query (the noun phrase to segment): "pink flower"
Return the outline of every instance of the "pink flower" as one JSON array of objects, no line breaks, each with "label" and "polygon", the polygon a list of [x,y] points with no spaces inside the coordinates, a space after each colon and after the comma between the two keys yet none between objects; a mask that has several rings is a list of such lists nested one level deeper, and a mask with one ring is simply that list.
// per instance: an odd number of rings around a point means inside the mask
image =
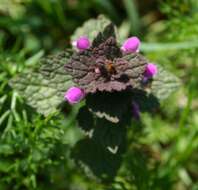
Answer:
[{"label": "pink flower", "polygon": [[144,74],[145,78],[148,78],[146,79],[151,78],[153,77],[153,76],[157,74],[157,66],[156,65],[152,63],[148,63],[146,67],[145,73]]},{"label": "pink flower", "polygon": [[89,48],[90,47],[90,43],[89,39],[85,36],[83,36],[77,39],[77,40],[72,43],[72,45],[79,49],[80,50],[84,50]]},{"label": "pink flower", "polygon": [[81,101],[85,96],[85,94],[83,90],[77,87],[72,87],[68,89],[65,94],[64,97],[70,104],[75,104]]},{"label": "pink flower", "polygon": [[136,37],[131,37],[127,39],[123,44],[121,48],[121,50],[125,53],[130,53],[139,52],[140,42],[140,40]]}]

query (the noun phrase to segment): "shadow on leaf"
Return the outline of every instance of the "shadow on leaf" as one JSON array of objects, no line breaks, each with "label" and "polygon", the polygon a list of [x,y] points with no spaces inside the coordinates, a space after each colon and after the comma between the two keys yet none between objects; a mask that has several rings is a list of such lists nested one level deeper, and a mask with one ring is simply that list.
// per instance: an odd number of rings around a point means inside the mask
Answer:
[{"label": "shadow on leaf", "polygon": [[99,144],[95,141],[91,139],[83,139],[78,142],[75,146],[72,151],[71,156],[74,160],[76,164],[83,168],[88,176],[93,178],[97,177],[96,178],[103,181],[108,181],[113,179],[117,172],[121,164],[121,155],[119,154],[112,154],[111,152],[104,148]]}]

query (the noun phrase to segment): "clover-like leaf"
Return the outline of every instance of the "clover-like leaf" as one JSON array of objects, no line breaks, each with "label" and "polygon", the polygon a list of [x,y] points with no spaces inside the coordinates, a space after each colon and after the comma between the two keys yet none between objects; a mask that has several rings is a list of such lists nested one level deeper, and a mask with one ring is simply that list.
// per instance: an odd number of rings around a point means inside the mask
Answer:
[{"label": "clover-like leaf", "polygon": [[64,98],[64,93],[69,87],[73,85],[73,83],[70,76],[65,74],[64,65],[68,60],[70,53],[68,52],[63,52],[43,60],[41,67],[35,70],[31,70],[27,72],[22,73],[17,76],[10,81],[11,86],[17,91],[26,99],[28,104],[37,110],[40,114],[48,115],[56,111],[58,106],[63,102]]},{"label": "clover-like leaf", "polygon": [[75,41],[77,39],[82,36],[87,36],[89,39],[94,45],[95,46],[102,42],[101,41],[101,40],[105,40],[109,37],[111,36],[115,36],[115,27],[110,23],[112,22],[103,15],[101,15],[97,17],[99,18],[93,19],[91,19],[85,22],[82,27],[79,27],[74,33],[71,37],[71,41]]},{"label": "clover-like leaf", "polygon": [[170,94],[177,90],[180,85],[181,87],[181,83],[179,79],[173,74],[167,71],[162,67],[158,65],[158,72],[156,76],[153,79],[152,84],[151,82],[150,92],[156,97],[160,100],[166,99]]}]

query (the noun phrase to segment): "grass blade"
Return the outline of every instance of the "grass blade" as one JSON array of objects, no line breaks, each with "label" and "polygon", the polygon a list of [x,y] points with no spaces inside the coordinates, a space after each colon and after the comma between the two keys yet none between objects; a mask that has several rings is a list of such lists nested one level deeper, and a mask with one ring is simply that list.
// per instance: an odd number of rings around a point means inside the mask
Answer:
[{"label": "grass blade", "polygon": [[128,17],[130,21],[131,31],[133,35],[138,35],[140,32],[140,21],[138,11],[135,3],[134,0],[124,0],[124,2],[123,0],[124,4]]}]

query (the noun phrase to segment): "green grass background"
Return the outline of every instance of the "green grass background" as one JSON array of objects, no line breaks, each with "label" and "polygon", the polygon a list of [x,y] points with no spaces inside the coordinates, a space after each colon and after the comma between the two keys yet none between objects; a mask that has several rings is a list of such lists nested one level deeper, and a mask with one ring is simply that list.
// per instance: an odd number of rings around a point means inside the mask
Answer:
[{"label": "green grass background", "polygon": [[[42,190],[87,190],[100,189],[111,190],[140,190],[165,190],[169,189],[184,190],[198,190],[198,184],[198,0],[192,0],[137,0],[23,0],[0,0],[0,190],[29,190],[33,189]],[[119,27],[119,31],[123,38],[136,34],[142,40],[142,52],[153,62],[159,63],[179,77],[182,82],[182,87],[175,93],[162,103],[159,111],[154,115],[142,114],[143,127],[139,129],[135,123],[130,124],[132,129],[128,129],[127,149],[122,158],[122,163],[115,178],[111,181],[106,182],[90,179],[73,161],[70,157],[70,152],[75,143],[85,135],[76,127],[75,117],[79,106],[73,108],[65,107],[67,117],[56,115],[46,118],[39,115],[26,105],[23,99],[8,86],[8,81],[19,73],[36,65],[41,57],[53,53],[70,46],[70,37],[75,29],[88,19],[95,17],[100,14],[105,14]]]}]

